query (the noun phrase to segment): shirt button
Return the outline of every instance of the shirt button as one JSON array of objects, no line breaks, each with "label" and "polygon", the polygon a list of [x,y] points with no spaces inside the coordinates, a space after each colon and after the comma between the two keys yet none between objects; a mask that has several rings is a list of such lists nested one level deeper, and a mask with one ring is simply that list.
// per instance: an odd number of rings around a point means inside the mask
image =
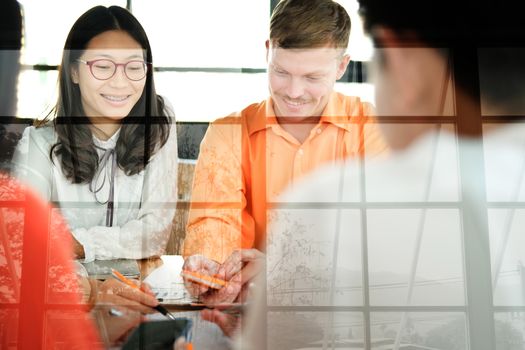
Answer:
[{"label": "shirt button", "polygon": [[321,129],[319,127],[317,130],[316,128],[316,133],[319,134],[321,133]]},{"label": "shirt button", "polygon": [[303,149],[302,148],[298,150],[299,155],[301,155],[301,157],[304,153]]}]

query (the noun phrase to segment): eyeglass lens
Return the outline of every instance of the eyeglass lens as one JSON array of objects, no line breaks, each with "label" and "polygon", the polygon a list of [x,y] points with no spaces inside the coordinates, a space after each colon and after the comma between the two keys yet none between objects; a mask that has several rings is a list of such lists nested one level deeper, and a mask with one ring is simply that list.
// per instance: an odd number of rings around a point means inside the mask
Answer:
[{"label": "eyeglass lens", "polygon": [[[117,68],[117,64],[110,60],[98,60],[93,62],[91,66],[91,70],[94,77],[101,80],[106,80],[112,77],[115,73]],[[141,61],[130,61],[124,65],[125,74],[129,80],[140,80],[144,78],[146,74],[147,68],[146,64]]]}]

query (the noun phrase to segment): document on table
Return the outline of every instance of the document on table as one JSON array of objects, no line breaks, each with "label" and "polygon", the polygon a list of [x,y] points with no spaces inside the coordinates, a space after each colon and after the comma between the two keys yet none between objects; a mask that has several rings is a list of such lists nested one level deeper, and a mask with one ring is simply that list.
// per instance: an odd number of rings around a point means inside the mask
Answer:
[{"label": "document on table", "polygon": [[161,304],[168,305],[189,305],[199,303],[199,300],[189,294],[184,286],[183,280],[180,274],[184,261],[182,256],[169,255],[165,255],[161,257],[163,264],[159,267],[150,273],[144,281],[150,285],[157,298],[162,298]]},{"label": "document on table", "polygon": [[96,279],[100,279],[104,280],[112,277],[112,269],[116,270],[126,277],[131,278],[139,278],[140,274],[139,267],[136,260],[132,259],[115,259],[111,260],[95,260],[91,262],[87,263],[81,263],[84,267],[89,277]]}]

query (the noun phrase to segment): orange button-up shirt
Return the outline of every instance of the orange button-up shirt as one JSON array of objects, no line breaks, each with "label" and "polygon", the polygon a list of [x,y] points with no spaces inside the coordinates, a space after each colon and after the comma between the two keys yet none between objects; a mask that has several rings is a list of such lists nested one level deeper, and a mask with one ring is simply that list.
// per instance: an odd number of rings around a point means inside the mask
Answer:
[{"label": "orange button-up shirt", "polygon": [[385,151],[387,147],[377,128],[370,117],[373,111],[371,105],[361,102],[359,98],[347,96],[333,92],[319,122],[302,144],[280,126],[275,116],[271,99],[249,106],[239,113],[213,122],[209,127],[200,147],[200,154],[195,170],[191,204],[183,252],[184,256],[201,254],[221,263],[236,249],[254,247],[264,251],[268,203],[275,201],[283,191],[304,175],[319,167],[345,158],[363,155],[376,154]]}]

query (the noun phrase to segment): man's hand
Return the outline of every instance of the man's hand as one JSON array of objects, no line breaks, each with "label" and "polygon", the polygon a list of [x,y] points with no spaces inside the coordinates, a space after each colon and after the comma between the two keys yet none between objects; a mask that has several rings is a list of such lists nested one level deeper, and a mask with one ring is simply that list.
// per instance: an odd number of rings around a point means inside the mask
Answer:
[{"label": "man's hand", "polygon": [[135,280],[131,280],[140,288],[133,288],[115,279],[109,279],[103,282],[90,279],[91,291],[90,303],[94,305],[117,305],[131,310],[138,311],[144,314],[153,313],[157,311],[152,308],[158,305],[158,302],[148,285],[144,283],[142,284]]},{"label": "man's hand", "polygon": [[235,301],[244,302],[249,292],[254,287],[250,287],[253,279],[264,270],[265,262],[265,255],[257,249],[243,249],[234,251],[220,267],[215,275],[229,282],[227,285],[217,290],[213,290],[201,295],[201,300],[208,305],[212,305],[224,303],[231,303]]},{"label": "man's hand", "polygon": [[[203,275],[214,276],[217,272],[220,266],[219,263],[207,258],[202,255],[193,255],[186,258],[182,269],[187,271],[196,272]],[[196,283],[184,278],[184,282],[187,289],[192,296],[200,296],[209,291],[209,287]]]}]

